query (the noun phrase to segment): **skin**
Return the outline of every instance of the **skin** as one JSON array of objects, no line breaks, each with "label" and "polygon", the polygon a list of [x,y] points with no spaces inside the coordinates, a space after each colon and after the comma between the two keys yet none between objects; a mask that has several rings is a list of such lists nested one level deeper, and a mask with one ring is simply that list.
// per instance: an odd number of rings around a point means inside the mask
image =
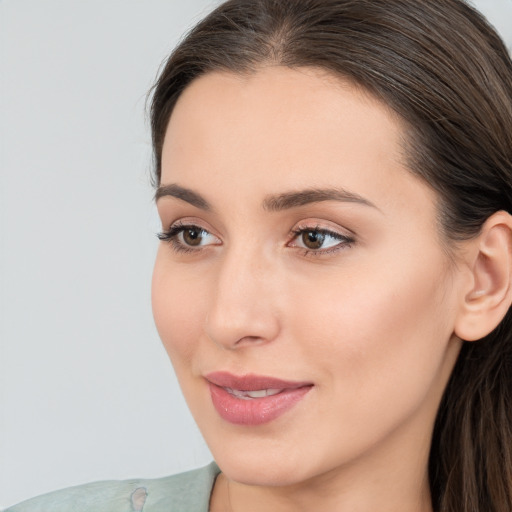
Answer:
[{"label": "skin", "polygon": [[[183,236],[160,243],[154,271],[152,300],[156,324],[192,413],[222,471],[212,495],[211,511],[333,511],[369,512],[431,511],[427,467],[431,434],[438,405],[462,343],[454,334],[461,294],[467,291],[467,274],[447,255],[436,224],[436,196],[430,188],[408,171],[402,149],[406,129],[385,105],[348,83],[317,70],[266,67],[246,76],[214,72],[195,80],[180,97],[170,120],[163,149],[161,186],[176,184],[202,196],[212,208],[189,204],[190,197],[165,195],[156,200],[164,231],[178,222],[205,230],[200,246],[188,246]],[[251,373],[313,383],[314,387],[296,406],[272,422],[257,426],[232,425],[221,418],[213,407],[204,374],[223,370],[238,375]],[[335,188],[351,192],[353,200],[325,200],[275,211],[264,207],[269,197],[302,190]],[[306,250],[299,230],[325,229],[349,238],[351,242],[328,236],[319,250]]]}]

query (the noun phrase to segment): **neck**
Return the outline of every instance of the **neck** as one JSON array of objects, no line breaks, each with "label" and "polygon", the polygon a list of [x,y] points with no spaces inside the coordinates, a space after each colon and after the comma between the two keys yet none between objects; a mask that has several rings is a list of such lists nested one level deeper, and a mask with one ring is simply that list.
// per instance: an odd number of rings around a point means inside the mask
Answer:
[{"label": "neck", "polygon": [[[428,464],[433,424],[433,418],[421,413],[411,419],[411,424],[403,425],[363,455],[337,467],[326,471],[312,468],[311,472],[314,476],[295,484],[282,486],[266,485],[252,485],[248,482],[238,482],[223,474],[218,477],[212,496],[210,512],[259,512],[263,510],[270,512],[307,512],[313,510],[328,512],[432,512],[432,508],[428,475]],[[416,428],[418,423],[423,425],[423,429]],[[432,428],[424,428],[430,424]]]},{"label": "neck", "polygon": [[430,439],[424,439],[420,458],[405,460],[403,450],[390,451],[384,459],[368,461],[362,459],[297,484],[286,486],[260,486],[244,484],[230,479],[224,474],[219,475],[212,497],[210,512],[259,512],[263,510],[270,512],[307,512],[313,510],[322,510],[322,512],[376,512],[432,512],[427,466]]}]

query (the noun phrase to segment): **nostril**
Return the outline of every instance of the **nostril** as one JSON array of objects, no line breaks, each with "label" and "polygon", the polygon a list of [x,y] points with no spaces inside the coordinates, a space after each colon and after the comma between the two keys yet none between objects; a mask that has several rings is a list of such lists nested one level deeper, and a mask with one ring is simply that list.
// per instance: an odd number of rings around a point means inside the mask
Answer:
[{"label": "nostril", "polygon": [[261,337],[255,336],[244,336],[243,338],[239,339],[236,343],[237,347],[238,346],[246,344],[251,344],[251,345],[259,343],[264,343],[264,341]]},{"label": "nostril", "polygon": [[215,335],[207,331],[206,333],[207,338],[220,347],[229,350],[234,350],[242,346],[247,345],[252,345],[260,342],[263,340],[257,336],[245,336],[239,337],[235,336],[231,336],[227,333],[218,333]]}]

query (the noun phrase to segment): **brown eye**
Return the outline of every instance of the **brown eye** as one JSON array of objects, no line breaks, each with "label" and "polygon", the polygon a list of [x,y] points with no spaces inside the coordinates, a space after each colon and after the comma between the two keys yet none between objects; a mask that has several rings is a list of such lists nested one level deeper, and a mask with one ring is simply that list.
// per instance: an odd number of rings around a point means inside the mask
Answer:
[{"label": "brown eye", "polygon": [[203,237],[203,230],[195,228],[188,228],[183,230],[182,235],[185,243],[190,246],[198,246],[201,244]]},{"label": "brown eye", "polygon": [[309,228],[299,228],[291,232],[295,235],[292,240],[287,244],[290,247],[295,247],[305,249],[307,254],[313,254],[322,255],[334,252],[340,249],[351,247],[355,242],[355,238],[343,234],[339,232],[321,228],[322,227],[311,227]]},{"label": "brown eye", "polygon": [[310,249],[316,250],[321,249],[325,240],[325,235],[317,231],[304,231],[301,236],[304,246]]},{"label": "brown eye", "polygon": [[183,225],[178,222],[168,230],[157,235],[160,241],[169,243],[176,252],[181,252],[199,251],[207,246],[217,246],[222,245],[221,240],[200,226],[192,225]]}]

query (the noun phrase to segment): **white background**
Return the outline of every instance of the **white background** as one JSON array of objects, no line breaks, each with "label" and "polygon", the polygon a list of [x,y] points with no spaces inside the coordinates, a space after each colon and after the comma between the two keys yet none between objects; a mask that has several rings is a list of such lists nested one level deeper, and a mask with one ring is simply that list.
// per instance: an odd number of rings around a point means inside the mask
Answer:
[{"label": "white background", "polygon": [[[152,202],[150,135],[144,113],[145,96],[162,61],[183,32],[218,2],[211,0],[0,0],[0,508],[41,493],[93,480],[160,476],[207,464],[211,458],[187,410],[152,322],[150,303],[150,279],[158,226]],[[487,14],[512,47],[512,0],[481,0],[475,3]]]}]

